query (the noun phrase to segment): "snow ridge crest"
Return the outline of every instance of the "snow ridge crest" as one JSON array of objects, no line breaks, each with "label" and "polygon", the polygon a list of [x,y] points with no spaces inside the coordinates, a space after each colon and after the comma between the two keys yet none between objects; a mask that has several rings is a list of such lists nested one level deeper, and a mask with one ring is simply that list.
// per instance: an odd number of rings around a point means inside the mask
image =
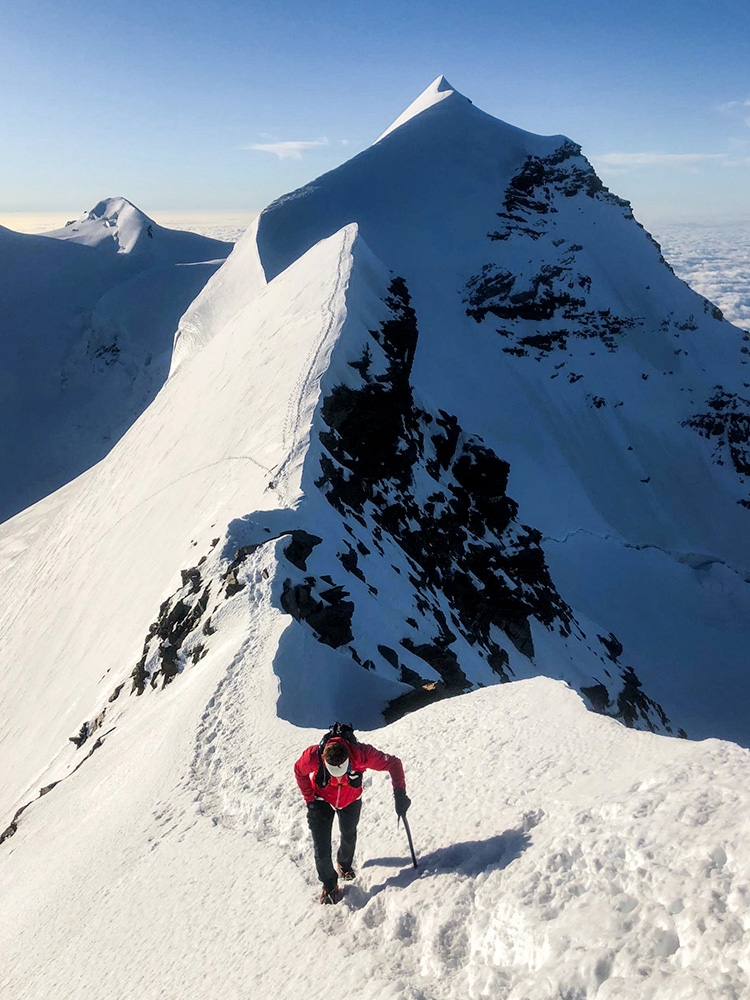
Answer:
[{"label": "snow ridge crest", "polygon": [[379,142],[396,129],[429,108],[454,95],[462,99],[467,100],[453,88],[444,76],[440,75],[433,81],[379,137],[375,142]]}]

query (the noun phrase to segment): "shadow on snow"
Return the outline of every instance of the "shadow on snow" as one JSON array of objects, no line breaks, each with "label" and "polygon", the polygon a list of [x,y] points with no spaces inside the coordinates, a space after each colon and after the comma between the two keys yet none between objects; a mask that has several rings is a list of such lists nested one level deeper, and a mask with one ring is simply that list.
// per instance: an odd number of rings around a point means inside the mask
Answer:
[{"label": "shadow on snow", "polygon": [[358,907],[363,906],[378,893],[390,887],[405,888],[418,879],[452,873],[467,877],[473,877],[488,871],[502,870],[519,857],[532,841],[525,829],[519,828],[479,841],[467,841],[440,848],[418,858],[418,868],[411,867],[411,859],[402,857],[386,857],[369,859],[362,864],[363,869],[376,866],[404,868],[400,871],[366,890],[360,887],[353,904]]}]

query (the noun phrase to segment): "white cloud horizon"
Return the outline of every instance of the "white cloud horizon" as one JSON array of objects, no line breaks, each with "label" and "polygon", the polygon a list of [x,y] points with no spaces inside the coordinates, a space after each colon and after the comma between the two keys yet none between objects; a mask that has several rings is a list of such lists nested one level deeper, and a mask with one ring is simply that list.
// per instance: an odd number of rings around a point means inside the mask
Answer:
[{"label": "white cloud horizon", "polygon": [[289,159],[300,160],[305,153],[312,149],[330,145],[329,139],[324,137],[316,140],[300,141],[299,140],[251,144],[242,148],[249,150],[263,152],[278,156],[279,160]]}]

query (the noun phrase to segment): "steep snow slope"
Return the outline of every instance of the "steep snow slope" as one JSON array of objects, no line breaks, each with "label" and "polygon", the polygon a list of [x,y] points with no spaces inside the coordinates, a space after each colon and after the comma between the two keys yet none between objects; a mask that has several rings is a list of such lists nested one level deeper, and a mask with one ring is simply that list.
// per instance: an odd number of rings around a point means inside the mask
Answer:
[{"label": "steep snow slope", "polygon": [[[509,465],[508,489],[529,523],[542,532],[561,594],[574,581],[579,610],[626,644],[625,657],[674,720],[685,715],[691,735],[722,734],[748,743],[750,737],[742,706],[746,683],[746,623],[750,609],[750,534],[747,530],[750,464],[749,335],[723,321],[718,311],[674,276],[654,243],[633,218],[628,204],[605,190],[576,145],[562,136],[536,137],[491,118],[438,80],[380,141],[348,163],[269,206],[258,219],[257,246],[266,275],[272,278],[315,241],[352,219],[379,258],[406,282],[419,333],[411,375],[415,393],[451,415]],[[645,558],[633,592],[632,552],[653,552],[662,561],[658,577],[650,578]],[[703,609],[714,586],[724,591],[717,608],[687,615],[683,607]],[[608,557],[586,560],[595,543]],[[612,606],[617,615],[604,621],[602,603]]]},{"label": "steep snow slope", "polygon": [[231,248],[231,244],[190,232],[161,227],[125,198],[118,197],[101,200],[92,210],[60,229],[43,234],[47,237],[97,248],[103,252],[144,255],[169,263],[194,263],[215,259],[225,259]]},{"label": "steep snow slope", "polygon": [[[0,519],[4,519],[52,491],[98,461],[151,400],[167,376],[174,334],[180,315],[217,268],[232,246],[195,235],[161,230],[154,235],[165,252],[152,254],[136,252],[139,238],[131,226],[132,252],[111,254],[72,241],[24,235],[0,228],[0,268],[4,277],[0,287],[0,458],[4,475],[0,491]],[[129,222],[142,215],[130,206]]]},{"label": "steep snow slope", "polygon": [[266,285],[265,275],[259,258],[256,239],[257,223],[256,218],[240,239],[226,262],[211,278],[181,318],[175,337],[170,370],[170,374],[202,348],[204,344],[229,323],[241,309],[259,293]]},{"label": "steep snow slope", "polygon": [[450,96],[454,91],[446,79],[441,75],[420,95],[412,103],[389,127],[376,141],[380,141],[392,132],[424,111]]},{"label": "steep snow slope", "polygon": [[[508,449],[514,476],[551,533],[579,528],[582,517],[628,536],[636,528],[652,537],[637,540],[684,548],[713,530],[712,542],[743,567],[750,566],[743,510],[726,509],[729,524],[707,525],[704,514],[719,498],[705,495],[717,470],[700,483],[701,500],[692,511],[670,465],[661,477],[645,442],[623,439],[655,424],[661,437],[670,432],[691,462],[690,478],[699,475],[710,450],[678,422],[705,406],[720,378],[730,393],[742,391],[748,357],[742,332],[714,317],[715,309],[672,274],[626,204],[605,190],[575,144],[561,136],[538,137],[493,119],[453,90],[348,163],[269,206],[259,217],[257,241],[266,276],[274,276],[315,241],[353,220],[376,255],[407,281],[420,327],[420,346],[415,359],[415,379],[435,398]],[[549,477],[549,462],[568,466],[583,483],[553,506],[539,490],[539,479]],[[624,509],[601,482],[601,445],[609,450],[619,494],[627,487],[629,503]],[[733,499],[744,498],[741,469],[732,468]],[[580,453],[597,444],[595,469],[586,468]],[[654,473],[650,491],[633,489],[636,473],[639,479]]]},{"label": "steep snow slope", "polygon": [[[408,382],[415,330],[404,292],[350,226],[314,248],[272,282],[176,373],[107,459],[64,490],[6,525],[0,536],[0,596],[11,611],[8,630],[0,637],[0,701],[5,709],[0,735],[14,779],[0,803],[10,816],[38,786],[59,780],[77,766],[82,751],[67,739],[109,725],[109,704],[168,684],[225,638],[212,622],[223,607],[252,600],[256,582],[245,563],[260,548],[273,550],[270,603],[291,617],[273,655],[281,716],[300,725],[322,725],[331,715],[349,713],[358,725],[377,726],[387,705],[390,719],[422,703],[485,684],[544,672],[570,680],[598,705],[636,724],[669,729],[664,713],[648,697],[608,636],[577,616],[549,578],[538,536],[505,488],[506,466],[446,412],[424,410]],[[347,417],[366,405],[370,429],[363,439]],[[28,704],[51,706],[26,723],[19,739],[18,722]]]}]

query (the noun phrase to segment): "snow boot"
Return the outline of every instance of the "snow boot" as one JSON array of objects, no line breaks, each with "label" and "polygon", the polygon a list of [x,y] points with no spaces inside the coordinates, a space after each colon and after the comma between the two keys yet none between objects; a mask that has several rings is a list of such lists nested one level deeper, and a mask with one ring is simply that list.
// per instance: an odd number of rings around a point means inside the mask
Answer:
[{"label": "snow boot", "polygon": [[333,889],[329,890],[323,888],[320,898],[320,903],[325,905],[336,904],[342,899],[342,892],[337,884]]},{"label": "snow boot", "polygon": [[356,877],[356,873],[353,868],[346,869],[339,863],[337,863],[337,868],[339,873],[341,877],[344,882],[348,882],[353,881]]}]

